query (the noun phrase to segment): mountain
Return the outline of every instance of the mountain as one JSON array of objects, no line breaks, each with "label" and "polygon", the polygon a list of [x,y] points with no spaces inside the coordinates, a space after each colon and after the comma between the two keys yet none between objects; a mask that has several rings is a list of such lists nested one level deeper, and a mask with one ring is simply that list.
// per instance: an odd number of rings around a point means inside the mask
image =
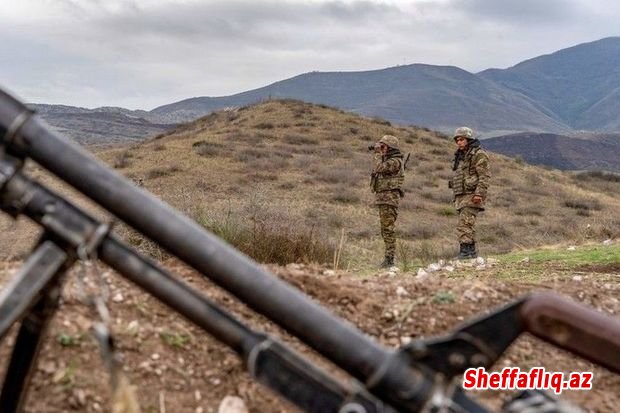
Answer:
[{"label": "mountain", "polygon": [[565,170],[599,170],[620,171],[620,162],[618,158],[620,151],[620,134],[611,134],[572,136],[567,136],[548,133],[534,133],[526,132],[485,139],[483,144],[486,149],[509,156],[519,156],[528,163],[548,166]]},{"label": "mountain", "polygon": [[156,108],[153,112],[175,121],[189,121],[196,117],[227,106],[242,106],[270,98],[291,98],[334,106],[368,116],[378,116],[399,124],[414,124],[443,131],[448,131],[462,124],[471,125],[485,136],[496,136],[512,131],[532,131],[565,134],[575,130],[620,131],[620,119],[617,115],[620,104],[620,37],[613,37],[583,44],[525,61],[508,69],[490,69],[474,74],[455,67],[416,64],[362,72],[317,72],[307,73],[254,90],[224,97],[197,97]]},{"label": "mountain", "polygon": [[577,130],[620,131],[620,43],[620,37],[610,37],[598,41],[582,44],[522,62],[508,69],[490,69],[479,73],[480,77],[491,81],[530,98],[542,107],[543,112]]},{"label": "mountain", "polygon": [[571,130],[566,125],[543,112],[534,100],[456,67],[415,64],[373,71],[355,72],[307,73],[254,90],[226,97],[213,98],[209,97],[189,99],[154,109],[153,112],[176,121],[188,121],[217,109],[229,106],[242,106],[271,98],[292,98],[312,103],[325,104],[368,116],[377,116],[399,124],[414,124],[438,130],[450,130],[459,125],[470,124],[481,130],[510,130],[515,125],[520,125],[520,129],[567,131]]},{"label": "mountain", "polygon": [[171,124],[191,121],[220,109],[239,107],[275,98],[290,98],[312,103],[329,105],[370,117],[379,117],[401,125],[413,124],[449,133],[457,126],[470,125],[483,137],[501,136],[523,131],[569,135],[579,130],[602,132],[620,132],[620,37],[613,37],[583,44],[525,61],[507,69],[489,69],[476,74],[451,66],[415,64],[361,72],[310,72],[260,88],[225,97],[196,97],[158,107],[150,111],[132,111],[121,108],[82,109],[59,106],[35,105],[52,125],[80,141],[91,142],[133,140],[159,133]]},{"label": "mountain", "polygon": [[157,123],[157,119],[145,111],[133,111],[121,108],[105,107],[94,109],[88,109],[62,105],[28,104],[30,108],[34,110],[58,133],[68,137],[81,144],[89,145],[104,146],[140,141],[149,136],[160,134],[172,128],[174,125],[161,123]]}]

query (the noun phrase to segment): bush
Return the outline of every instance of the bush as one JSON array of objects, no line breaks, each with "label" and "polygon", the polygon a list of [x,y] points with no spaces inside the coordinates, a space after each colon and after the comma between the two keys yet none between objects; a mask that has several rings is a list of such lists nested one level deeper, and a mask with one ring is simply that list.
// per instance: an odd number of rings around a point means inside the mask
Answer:
[{"label": "bush", "polygon": [[221,143],[202,141],[197,141],[192,144],[192,148],[198,155],[203,156],[216,156],[220,155],[224,147]]},{"label": "bush", "polygon": [[457,213],[455,208],[450,206],[445,206],[447,207],[443,207],[437,210],[437,213],[442,216],[455,216]]},{"label": "bush", "polygon": [[157,167],[150,170],[146,172],[145,177],[147,179],[152,179],[166,176],[170,175],[175,172],[177,172],[181,170],[177,165],[169,165],[171,166],[161,167]]},{"label": "bush", "polygon": [[263,122],[256,124],[254,127],[257,129],[263,129],[261,130],[268,129],[272,129],[275,127],[272,123],[268,122]]},{"label": "bush", "polygon": [[427,240],[432,238],[439,234],[440,230],[435,220],[430,220],[418,219],[413,222],[405,229],[404,233],[404,237],[415,240],[421,240],[419,239]]},{"label": "bush", "polygon": [[315,227],[307,227],[299,224],[299,220],[282,214],[272,214],[266,211],[259,210],[251,211],[249,216],[237,215],[230,211],[223,217],[213,215],[206,210],[198,209],[192,213],[193,218],[200,224],[222,239],[260,263],[273,263],[283,265],[294,262],[315,263],[325,264],[333,261],[335,247],[327,241],[327,237],[318,233]]},{"label": "bush", "polygon": [[609,172],[601,171],[588,171],[586,172],[582,172],[575,174],[574,179],[578,181],[579,180],[598,180],[612,182],[620,183],[620,173]]},{"label": "bush", "polygon": [[361,179],[355,171],[350,168],[334,168],[332,169],[321,169],[317,175],[317,178],[319,181],[331,184],[337,184],[339,183],[356,185],[360,183]]},{"label": "bush", "polygon": [[563,206],[579,210],[583,210],[587,211],[592,210],[601,210],[602,206],[599,200],[594,198],[571,198],[563,201]]},{"label": "bush", "polygon": [[113,162],[113,167],[117,169],[120,169],[125,168],[131,165],[130,159],[134,156],[128,151],[125,151],[117,155]]},{"label": "bush", "polygon": [[284,137],[284,142],[294,145],[314,145],[318,144],[318,141],[314,138],[308,137],[303,135],[293,134],[289,134],[285,136]]},{"label": "bush", "polygon": [[413,257],[420,260],[423,263],[429,263],[438,261],[440,259],[451,259],[456,253],[452,245],[448,245],[444,242],[436,243],[429,241],[423,241],[418,243],[414,243],[412,250]]},{"label": "bush", "polygon": [[234,157],[237,160],[241,162],[246,162],[256,160],[254,159],[269,158],[271,155],[271,153],[265,150],[245,149],[241,151],[236,153]]},{"label": "bush", "polygon": [[349,189],[341,189],[337,190],[336,189],[336,193],[332,198],[333,201],[346,204],[354,204],[359,202],[360,200],[359,196],[356,193]]},{"label": "bush", "polygon": [[391,126],[391,123],[387,120],[386,120],[382,118],[376,117],[372,119],[373,123],[380,125],[387,126]]}]

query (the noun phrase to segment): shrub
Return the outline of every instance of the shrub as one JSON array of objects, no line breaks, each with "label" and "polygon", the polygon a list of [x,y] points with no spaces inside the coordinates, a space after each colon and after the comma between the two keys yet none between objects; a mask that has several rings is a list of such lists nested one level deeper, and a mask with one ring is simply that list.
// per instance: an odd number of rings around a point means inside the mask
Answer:
[{"label": "shrub", "polygon": [[415,258],[413,254],[413,250],[411,246],[407,243],[399,240],[397,243],[397,252],[396,257],[397,255],[398,260],[401,264],[401,268],[403,272],[408,272],[413,270],[413,261]]},{"label": "shrub", "polygon": [[437,260],[451,258],[456,254],[452,246],[447,246],[445,242],[435,243],[428,241],[422,241],[417,243],[414,242],[412,252],[413,256],[420,260],[421,262],[426,263],[436,262]]},{"label": "shrub", "polygon": [[182,348],[186,346],[190,342],[192,338],[189,334],[184,333],[162,332],[159,335],[162,341],[167,345],[171,347]]},{"label": "shrub", "polygon": [[130,159],[134,156],[128,151],[124,151],[116,156],[113,162],[113,167],[117,169],[120,169],[125,168],[131,165]]},{"label": "shrub", "polygon": [[271,157],[271,153],[265,150],[258,150],[249,148],[251,149],[245,149],[239,152],[234,155],[234,159],[242,162],[246,162],[251,161],[256,159],[267,158]]},{"label": "shrub", "polygon": [[278,186],[278,188],[286,190],[291,190],[297,188],[298,185],[293,182],[284,182]]},{"label": "shrub", "polygon": [[269,159],[265,158],[252,159],[246,163],[246,170],[259,171],[272,171],[286,169],[289,165],[289,161],[282,157],[273,156],[275,157]]},{"label": "shrub", "polygon": [[574,180],[580,180],[584,179],[587,180],[599,180],[620,183],[620,173],[609,172],[601,171],[587,171],[585,172],[580,172],[574,175]]},{"label": "shrub", "polygon": [[425,240],[430,239],[437,235],[440,231],[437,224],[435,220],[417,219],[409,225],[405,230],[403,236],[409,239],[419,240],[421,239]]},{"label": "shrub", "polygon": [[450,304],[455,302],[456,300],[452,292],[448,291],[441,291],[437,293],[436,293],[433,298],[433,303],[440,304]]},{"label": "shrub", "polygon": [[169,165],[171,166],[161,167],[157,167],[150,170],[146,172],[145,177],[147,179],[152,179],[167,176],[175,172],[177,172],[181,170],[178,166],[179,165]]},{"label": "shrub", "polygon": [[253,126],[257,129],[272,129],[275,127],[272,123],[268,122],[262,122],[255,125]]},{"label": "shrub", "polygon": [[314,145],[318,144],[318,141],[314,138],[308,137],[303,135],[293,134],[288,134],[284,136],[284,142],[294,145]]},{"label": "shrub", "polygon": [[360,200],[359,196],[353,191],[348,189],[344,189],[342,190],[336,190],[336,194],[332,198],[333,201],[341,203],[350,204],[354,204],[359,202]]},{"label": "shrub", "polygon": [[329,169],[320,169],[317,175],[317,178],[319,181],[331,184],[335,184],[339,183],[346,184],[357,185],[361,180],[361,178],[356,171],[351,168],[333,168]]},{"label": "shrub", "polygon": [[372,119],[373,123],[380,125],[387,126],[391,126],[391,123],[383,118],[376,117]]},{"label": "shrub", "polygon": [[570,198],[563,201],[563,205],[566,207],[575,209],[588,211],[589,210],[601,210],[602,206],[601,202],[597,199],[593,198]]},{"label": "shrub", "polygon": [[309,227],[299,224],[299,220],[282,213],[271,214],[267,211],[256,209],[250,212],[248,217],[241,214],[234,214],[230,210],[224,217],[213,215],[205,210],[197,209],[192,214],[193,218],[200,224],[233,246],[257,261],[264,263],[273,263],[283,265],[293,262],[318,263],[332,263],[335,247],[328,241],[326,236],[317,232],[314,226]]},{"label": "shrub", "polygon": [[457,213],[455,208],[451,206],[447,206],[439,209],[437,211],[438,214],[444,216],[453,216]]}]

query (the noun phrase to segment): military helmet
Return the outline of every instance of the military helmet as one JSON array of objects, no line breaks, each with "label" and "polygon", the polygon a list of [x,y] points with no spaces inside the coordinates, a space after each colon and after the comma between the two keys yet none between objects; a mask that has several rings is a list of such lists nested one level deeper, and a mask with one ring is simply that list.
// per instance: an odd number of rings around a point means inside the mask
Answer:
[{"label": "military helmet", "polygon": [[399,149],[399,142],[398,138],[392,135],[384,135],[379,141],[379,143],[382,143],[386,145],[391,148],[398,149]]},{"label": "military helmet", "polygon": [[457,137],[464,137],[469,140],[474,139],[473,132],[472,128],[466,127],[460,127],[455,130],[454,137],[453,137],[455,141]]}]

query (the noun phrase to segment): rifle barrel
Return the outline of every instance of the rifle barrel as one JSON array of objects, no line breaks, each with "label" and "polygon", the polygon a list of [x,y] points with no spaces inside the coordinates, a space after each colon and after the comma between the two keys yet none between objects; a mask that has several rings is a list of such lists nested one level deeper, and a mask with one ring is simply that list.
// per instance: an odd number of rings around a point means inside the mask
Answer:
[{"label": "rifle barrel", "polygon": [[31,112],[23,104],[0,90],[0,127],[4,129],[2,143],[10,150],[26,155],[131,226],[233,294],[253,309],[271,319],[368,386],[370,390],[396,407],[402,407],[410,411],[420,410],[430,394],[431,384],[420,371],[413,369],[391,350],[385,349],[348,323],[337,317],[293,287],[269,273],[247,257],[152,195],[136,187],[128,180],[101,163],[82,148],[56,135],[36,115],[26,116]]}]

